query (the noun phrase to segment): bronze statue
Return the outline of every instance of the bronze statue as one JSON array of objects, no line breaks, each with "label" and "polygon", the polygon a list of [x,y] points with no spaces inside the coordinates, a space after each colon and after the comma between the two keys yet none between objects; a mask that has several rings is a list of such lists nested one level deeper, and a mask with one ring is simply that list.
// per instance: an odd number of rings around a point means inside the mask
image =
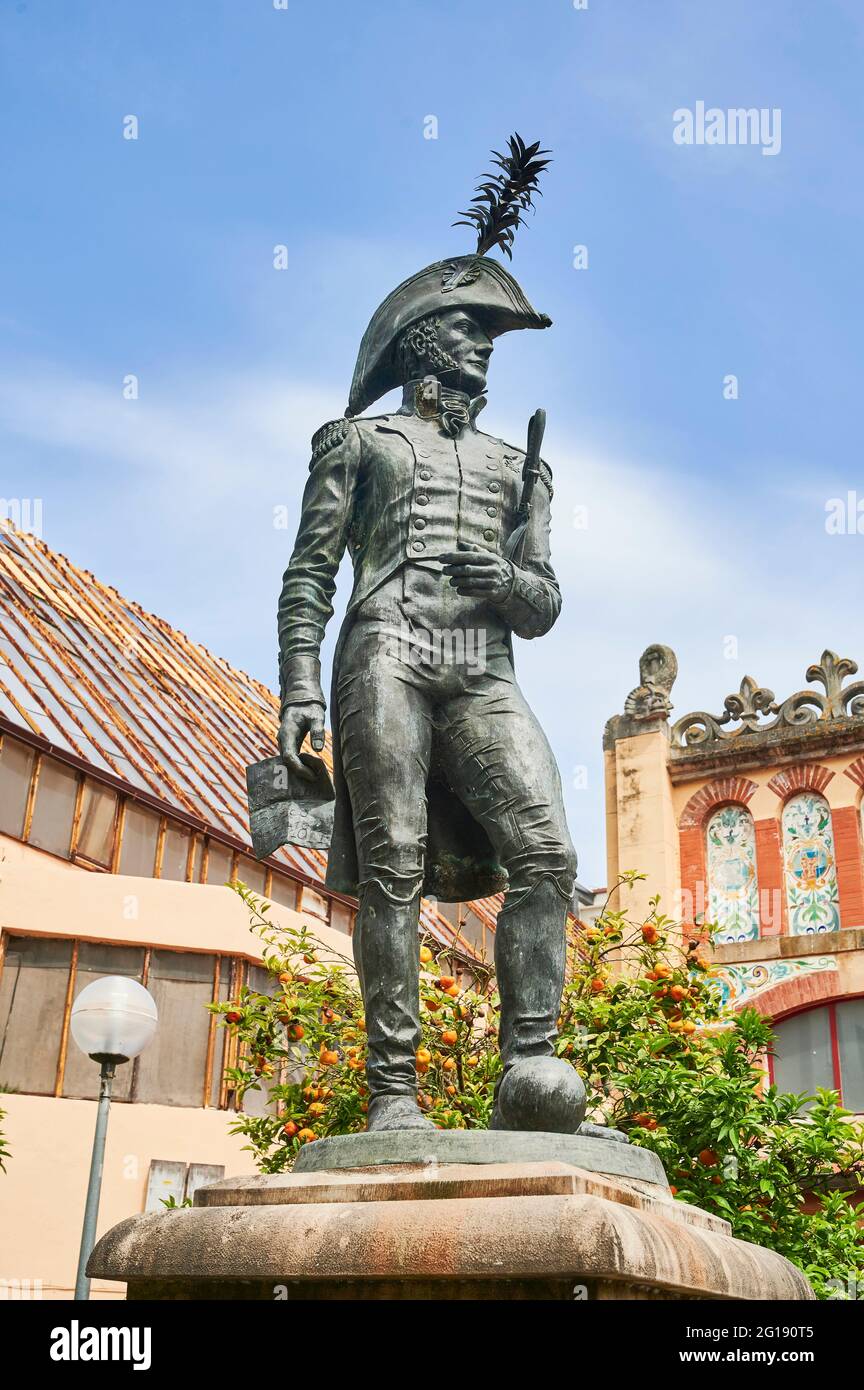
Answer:
[{"label": "bronze statue", "polygon": [[[549,553],[551,472],[539,458],[542,411],[532,421],[527,452],[477,428],[494,340],[513,329],[549,327],[551,320],[533,309],[510,272],[484,252],[498,245],[507,255],[546,159],[516,136],[464,216],[478,231],[478,252],[434,263],[399,285],[375,311],[361,344],[345,418],[326,424],[315,435],[297,539],[284,579],[278,612],[281,698],[280,749],[290,777],[312,778],[312,760],[298,751],[308,733],[313,749],[323,747],[325,704],[320,682],[319,652],[344,550],[353,558],[354,584],[334,660],[330,715],[333,734],[335,798],[327,886],[359,897],[353,949],[364,998],[368,1041],[369,1129],[429,1127],[416,1102],[415,1052],[419,1044],[418,915],[421,891],[452,902],[507,890],[496,931],[495,964],[501,999],[502,1075],[492,1127],[576,1130],[584,1113],[584,1090],[574,1069],[553,1055],[565,964],[565,922],[577,871],[554,756],[515,679],[511,635],[537,638],[550,631],[562,604]],[[373,418],[360,413],[397,385],[404,391],[397,411]]]}]

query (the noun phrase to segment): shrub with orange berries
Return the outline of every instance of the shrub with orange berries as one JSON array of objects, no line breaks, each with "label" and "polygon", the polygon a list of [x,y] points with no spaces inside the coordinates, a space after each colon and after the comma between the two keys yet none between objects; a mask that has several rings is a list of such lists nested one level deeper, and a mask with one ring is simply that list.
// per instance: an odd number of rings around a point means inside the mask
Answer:
[{"label": "shrub with orange berries", "polygon": [[[725,1005],[709,957],[709,928],[689,942],[654,901],[646,922],[635,922],[612,901],[637,875],[625,875],[595,923],[570,933],[567,978],[558,1021],[557,1054],[575,1064],[587,1086],[590,1120],[625,1131],[631,1143],[655,1150],[675,1184],[673,1195],[729,1220],[736,1235],[776,1249],[800,1265],[821,1290],[830,1276],[864,1278],[860,1229],[845,1190],[864,1180],[864,1128],[844,1117],[833,1093],[823,1093],[805,1112],[800,1097],[781,1096],[766,1081],[763,1064],[771,1030],[753,1009],[734,1012]],[[234,999],[210,1006],[228,1030],[226,1081],[236,1109],[230,1128],[243,1136],[263,1172],[286,1171],[304,1143],[364,1129],[368,1107],[366,1022],[352,961],[319,942],[308,927],[278,929],[260,900],[241,886],[273,985],[271,993],[243,986]],[[416,1053],[420,1106],[440,1128],[487,1128],[500,1067],[497,1036],[499,1003],[491,968],[458,958],[429,938],[419,944],[422,1037]],[[266,1092],[265,1106],[248,1107],[245,1099],[254,1091]],[[818,1211],[803,1211],[804,1190],[820,1200]]]}]

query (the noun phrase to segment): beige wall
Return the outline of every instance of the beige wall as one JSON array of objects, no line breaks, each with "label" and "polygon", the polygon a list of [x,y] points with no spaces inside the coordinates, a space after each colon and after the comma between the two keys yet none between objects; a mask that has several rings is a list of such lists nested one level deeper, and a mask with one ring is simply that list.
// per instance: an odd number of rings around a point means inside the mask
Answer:
[{"label": "beige wall", "polygon": [[[249,930],[247,908],[237,895],[227,888],[89,873],[0,836],[0,929],[238,955],[260,961],[259,941]],[[96,1102],[0,1093],[0,1108],[8,1112],[3,1124],[11,1154],[5,1174],[0,1173],[0,1297],[8,1286],[1,1281],[41,1280],[44,1298],[72,1297],[96,1112]],[[249,1154],[242,1152],[242,1139],[227,1132],[234,1113],[212,1109],[118,1103],[111,1110],[98,1233],[144,1208],[150,1159],[225,1165],[226,1175],[255,1171]],[[310,918],[309,922],[321,943],[351,958],[350,939]],[[299,913],[274,905],[271,915],[274,922],[300,922]],[[122,1297],[122,1286],[103,1284],[93,1288],[94,1297]]]},{"label": "beige wall", "polygon": [[[0,929],[189,950],[229,953],[260,961],[260,940],[250,932],[248,908],[231,888],[89,872],[0,835]],[[322,943],[351,958],[350,938],[309,915],[305,919]],[[305,917],[292,910],[272,903],[269,916],[275,924],[300,924]]]},{"label": "beige wall", "polygon": [[[95,1102],[21,1095],[2,1095],[0,1106],[8,1112],[3,1123],[11,1153],[6,1174],[0,1174],[0,1281],[41,1280],[43,1298],[70,1298],[73,1293],[96,1112]],[[111,1107],[98,1228],[99,1235],[121,1220],[144,1210],[150,1160],[157,1159],[225,1165],[226,1176],[255,1171],[250,1155],[242,1152],[242,1139],[227,1132],[232,1115],[225,1111],[117,1103]],[[123,1297],[123,1286],[95,1280],[91,1291],[94,1297]]]},{"label": "beige wall", "polygon": [[606,761],[607,807],[607,865],[610,889],[621,872],[634,871],[647,875],[645,880],[621,891],[612,905],[624,909],[638,922],[649,914],[649,898],[660,893],[662,910],[669,911],[680,880],[677,826],[673,810],[668,771],[668,736],[665,728],[617,740]]}]

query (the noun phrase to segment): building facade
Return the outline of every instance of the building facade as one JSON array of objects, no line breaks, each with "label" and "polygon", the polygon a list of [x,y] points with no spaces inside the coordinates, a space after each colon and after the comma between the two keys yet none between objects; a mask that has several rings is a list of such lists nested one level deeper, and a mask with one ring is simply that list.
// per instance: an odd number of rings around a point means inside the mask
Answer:
[{"label": "building facade", "polygon": [[[101,974],[127,975],[147,985],[160,1011],[156,1039],[141,1057],[118,1071],[108,1142],[99,1231],[172,1195],[179,1201],[205,1179],[252,1170],[251,1160],[228,1128],[239,1103],[223,1073],[236,1062],[236,1041],[217,1026],[206,1004],[232,998],[243,983],[262,988],[265,977],[244,902],[226,885],[241,882],[271,902],[274,921],[309,923],[325,945],[349,959],[355,903],[324,888],[325,856],[314,850],[287,846],[260,863],[253,857],[246,810],[245,766],[274,751],[279,701],[269,690],[26,534],[0,525],[0,1108],[11,1157],[0,1179],[0,1293],[69,1297],[72,1293],[95,1115],[98,1069],[70,1040],[69,1013],[79,990]],[[423,902],[420,930],[464,973],[493,950],[496,901],[442,905]],[[250,1091],[245,1109],[263,1106],[266,1097]],[[96,1296],[122,1296],[122,1289],[102,1286]]]},{"label": "building facade", "polygon": [[848,1110],[864,1112],[864,838],[861,833],[864,786],[864,681],[854,680],[857,664],[828,651],[806,671],[807,687],[778,702],[773,692],[747,676],[716,715],[700,709],[670,721],[677,662],[671,649],[655,645],[642,654],[639,684],[626,699],[624,712],[608,721],[604,736],[609,884],[629,869],[647,877],[628,891],[630,911],[646,916],[650,896],[660,893],[662,910],[682,922],[685,934],[715,923],[713,955],[721,990],[734,1007],[751,1005],[775,1024],[777,1054],[768,1061],[772,1077],[783,1090],[801,1092],[823,1087],[839,1090]]}]

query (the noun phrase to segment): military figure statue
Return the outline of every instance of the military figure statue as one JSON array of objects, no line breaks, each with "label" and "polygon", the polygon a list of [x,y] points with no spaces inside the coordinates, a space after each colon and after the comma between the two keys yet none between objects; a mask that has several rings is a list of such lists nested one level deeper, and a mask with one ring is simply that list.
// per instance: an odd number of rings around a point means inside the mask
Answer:
[{"label": "military figure statue", "polygon": [[[368,1041],[369,1130],[429,1126],[417,1105],[415,1055],[420,1037],[418,990],[418,915],[421,892],[454,902],[507,889],[495,936],[495,965],[501,1001],[501,1050],[504,1070],[493,1127],[577,1129],[573,1090],[582,1086],[568,1063],[524,1066],[521,1107],[505,1116],[502,1104],[508,1074],[531,1059],[552,1059],[565,965],[565,923],[576,871],[558,772],[550,747],[514,677],[511,634],[532,640],[550,631],[562,603],[549,552],[551,473],[542,463],[525,524],[523,451],[477,428],[493,341],[511,329],[548,327],[502,264],[486,256],[464,256],[429,266],[400,285],[375,312],[362,342],[345,417],[317,431],[295,547],[284,578],[278,616],[281,692],[280,750],[289,770],[309,776],[298,752],[308,732],[314,748],[323,746],[325,702],[320,683],[319,651],[344,550],[352,555],[354,583],[334,662],[331,704],[336,805],[326,884],[359,899],[353,947],[364,1000]],[[397,411],[376,418],[359,414],[397,385],[404,393]],[[531,1119],[539,1085],[552,1107]],[[509,542],[521,519],[523,528],[515,559]]]},{"label": "military figure statue", "polygon": [[[345,416],[316,432],[297,541],[284,580],[279,607],[280,753],[292,774],[322,784],[301,744],[323,747],[325,703],[321,688],[319,654],[344,550],[352,555],[354,583],[334,660],[330,716],[333,735],[335,799],[326,883],[332,890],[358,896],[354,954],[364,999],[368,1044],[369,1130],[429,1127],[417,1104],[416,1050],[420,1039],[418,921],[421,892],[451,902],[506,892],[495,935],[502,1063],[491,1127],[576,1131],[585,1112],[585,1090],[575,1070],[554,1055],[565,966],[565,924],[577,871],[554,757],[514,678],[512,634],[531,639],[550,631],[562,603],[549,554],[551,473],[539,457],[543,412],[532,417],[526,453],[477,428],[494,340],[512,329],[549,327],[550,319],[534,310],[510,272],[484,253],[497,246],[509,257],[549,153],[514,134],[458,222],[477,230],[477,253],[432,264],[403,282],[375,311],[361,344]],[[311,819],[273,811],[264,762],[249,770],[253,833],[259,823],[261,855]],[[360,413],[396,386],[402,389],[402,406],[392,414],[369,418]]]}]

